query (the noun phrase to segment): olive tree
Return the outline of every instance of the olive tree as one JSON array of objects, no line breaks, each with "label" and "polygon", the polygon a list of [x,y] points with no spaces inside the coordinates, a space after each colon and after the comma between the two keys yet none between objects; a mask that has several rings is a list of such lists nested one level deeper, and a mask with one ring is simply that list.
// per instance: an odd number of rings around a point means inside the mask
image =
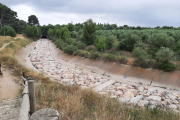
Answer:
[{"label": "olive tree", "polygon": [[175,59],[175,58],[174,54],[175,55],[174,51],[173,51],[166,47],[161,47],[159,51],[157,51],[155,55],[156,55],[155,59],[159,62],[166,63],[170,62],[170,61]]},{"label": "olive tree", "polygon": [[140,61],[144,61],[147,57],[148,55],[146,51],[147,50],[145,50],[140,47],[136,47],[136,49],[135,47],[132,53],[133,57]]}]

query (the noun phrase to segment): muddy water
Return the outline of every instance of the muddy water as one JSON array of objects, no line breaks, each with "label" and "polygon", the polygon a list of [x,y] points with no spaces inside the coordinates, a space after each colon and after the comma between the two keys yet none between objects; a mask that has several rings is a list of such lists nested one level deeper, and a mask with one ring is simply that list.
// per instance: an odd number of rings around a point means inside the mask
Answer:
[{"label": "muddy water", "polygon": [[[81,56],[77,56],[69,55],[65,53],[57,48],[56,47],[54,43],[50,42],[51,44],[51,49],[55,59],[58,59],[63,60],[69,63],[75,64],[80,66],[83,68],[89,69],[100,74],[106,73],[105,74],[105,75],[113,77],[113,78],[129,82],[130,81],[138,83],[141,82],[144,84],[150,84],[152,80],[152,85],[174,88],[178,89],[180,86],[180,72],[178,71],[172,72],[174,73],[169,73],[157,70],[149,69],[143,69],[143,68],[126,65],[112,62],[106,62],[99,60],[95,60],[79,57]],[[124,76],[126,76],[125,80],[124,77]]]}]

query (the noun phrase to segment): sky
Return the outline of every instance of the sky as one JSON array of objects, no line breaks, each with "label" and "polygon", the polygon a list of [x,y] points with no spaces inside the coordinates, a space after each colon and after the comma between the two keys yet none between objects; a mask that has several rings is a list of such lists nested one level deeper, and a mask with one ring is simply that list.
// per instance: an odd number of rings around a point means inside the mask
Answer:
[{"label": "sky", "polygon": [[55,25],[58,24],[62,25],[63,24],[67,24],[73,22],[73,24],[78,23],[82,23],[91,18],[94,22],[99,23],[103,23],[116,24],[119,26],[127,25],[132,26],[153,27],[160,26],[169,26],[180,27],[180,0],[1,0],[0,2],[18,13],[18,18],[26,21],[28,20],[28,16],[32,15],[36,15],[39,19],[40,25],[46,25],[51,24]]}]

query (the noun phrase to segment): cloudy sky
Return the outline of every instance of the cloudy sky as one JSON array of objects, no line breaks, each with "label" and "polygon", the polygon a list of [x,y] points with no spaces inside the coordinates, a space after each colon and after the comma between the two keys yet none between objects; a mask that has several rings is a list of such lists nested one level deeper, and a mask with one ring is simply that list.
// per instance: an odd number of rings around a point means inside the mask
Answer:
[{"label": "cloudy sky", "polygon": [[59,24],[66,24],[71,22],[76,23],[82,23],[91,17],[96,23],[107,23],[112,24],[116,23],[119,26],[127,25],[132,26],[154,27],[159,26],[169,26],[180,27],[180,0],[1,0],[1,3],[9,7],[18,13],[18,17],[26,21],[30,15],[36,15],[39,20],[41,25],[54,24],[52,25]]}]

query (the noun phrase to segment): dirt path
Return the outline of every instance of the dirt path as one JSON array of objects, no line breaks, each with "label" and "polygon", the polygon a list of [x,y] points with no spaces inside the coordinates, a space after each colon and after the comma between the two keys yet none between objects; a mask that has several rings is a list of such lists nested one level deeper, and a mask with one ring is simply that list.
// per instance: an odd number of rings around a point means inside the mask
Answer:
[{"label": "dirt path", "polygon": [[7,69],[2,68],[4,69],[2,69],[3,73],[3,78],[1,75],[0,80],[0,101],[6,99],[8,99],[16,97],[19,95],[19,91],[20,87],[16,82],[18,79],[18,78],[11,75],[11,71]]},{"label": "dirt path", "polygon": [[0,51],[6,47],[6,46],[10,44],[11,43],[6,43],[8,44],[2,45],[4,46],[0,48]]},{"label": "dirt path", "polygon": [[23,39],[27,39],[21,34],[17,34],[15,38],[14,36],[14,39],[20,38]]},{"label": "dirt path", "polygon": [[[3,72],[3,76],[0,76],[0,101],[6,99],[14,98],[14,97],[18,96],[18,92],[20,87],[17,83],[14,82],[17,80],[18,80],[18,78],[11,75],[12,72],[9,70],[2,67],[3,68],[1,68]],[[0,47],[0,51],[6,47],[6,46],[10,44],[11,43],[9,43],[5,44],[1,49]]]}]

